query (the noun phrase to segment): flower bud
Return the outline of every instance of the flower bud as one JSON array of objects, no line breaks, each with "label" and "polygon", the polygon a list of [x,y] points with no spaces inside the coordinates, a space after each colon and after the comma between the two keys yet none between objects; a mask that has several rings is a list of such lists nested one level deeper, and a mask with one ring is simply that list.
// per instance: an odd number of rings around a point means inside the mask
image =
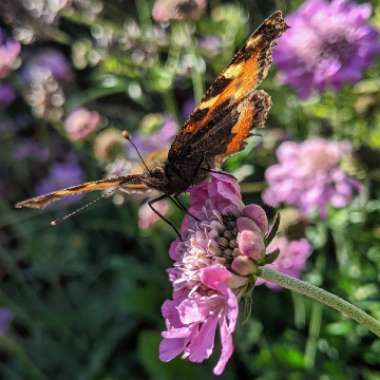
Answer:
[{"label": "flower bud", "polygon": [[249,257],[254,260],[258,260],[265,256],[265,247],[264,240],[262,235],[250,230],[244,230],[238,234],[237,240],[241,254],[245,256]]},{"label": "flower bud", "polygon": [[231,266],[232,270],[239,275],[244,276],[246,276],[255,272],[256,268],[256,266],[254,262],[247,256],[239,256],[235,258],[234,259]]}]

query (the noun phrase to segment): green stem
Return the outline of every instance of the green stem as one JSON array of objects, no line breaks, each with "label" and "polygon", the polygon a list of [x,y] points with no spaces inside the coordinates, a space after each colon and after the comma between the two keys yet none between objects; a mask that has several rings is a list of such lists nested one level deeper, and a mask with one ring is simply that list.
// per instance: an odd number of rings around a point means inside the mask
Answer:
[{"label": "green stem", "polygon": [[311,313],[311,318],[309,326],[309,338],[306,345],[305,354],[304,360],[306,368],[310,369],[314,367],[315,359],[317,348],[317,344],[320,332],[321,325],[322,319],[322,306],[317,303],[313,303]]},{"label": "green stem", "polygon": [[198,56],[196,47],[194,42],[194,38],[189,24],[184,24],[184,30],[189,41],[189,47],[188,45],[189,53],[191,54],[193,62],[193,66],[191,70],[192,83],[194,96],[196,103],[199,103],[203,95],[205,90],[204,85],[204,79],[201,71],[198,65],[199,56]]},{"label": "green stem", "polygon": [[336,310],[359,323],[367,328],[380,338],[380,322],[375,319],[357,307],[337,296],[325,290],[295,278],[291,277],[268,268],[263,267],[259,272],[258,276],[266,280],[277,284],[283,287],[304,295]]}]

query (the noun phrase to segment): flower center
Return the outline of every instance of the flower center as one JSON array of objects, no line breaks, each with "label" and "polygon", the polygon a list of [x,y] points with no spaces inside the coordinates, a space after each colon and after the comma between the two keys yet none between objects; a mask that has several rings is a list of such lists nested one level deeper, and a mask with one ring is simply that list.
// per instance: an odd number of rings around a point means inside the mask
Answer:
[{"label": "flower center", "polygon": [[236,216],[229,214],[227,215],[221,215],[222,223],[216,220],[212,221],[210,224],[210,229],[209,236],[212,240],[210,245],[210,249],[211,249],[214,255],[221,259],[226,266],[230,267],[231,264],[234,257],[238,256],[240,252],[238,248],[237,237]]}]

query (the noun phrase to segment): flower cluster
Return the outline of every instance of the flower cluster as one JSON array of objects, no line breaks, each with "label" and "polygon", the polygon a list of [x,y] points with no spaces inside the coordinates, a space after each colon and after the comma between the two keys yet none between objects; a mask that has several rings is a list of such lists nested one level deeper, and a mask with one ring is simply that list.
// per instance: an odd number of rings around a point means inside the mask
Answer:
[{"label": "flower cluster", "polygon": [[274,208],[283,203],[294,206],[307,216],[316,211],[324,219],[327,215],[328,205],[339,208],[348,205],[353,197],[355,191],[360,190],[360,184],[344,172],[340,167],[341,162],[351,154],[351,147],[349,143],[331,141],[320,138],[311,138],[301,143],[291,142],[283,142],[277,150],[277,156],[279,163],[268,168],[265,174],[269,187],[263,194],[263,201]]},{"label": "flower cluster", "polygon": [[287,22],[291,28],[280,38],[277,46],[273,51],[273,58],[283,77],[283,81],[296,89],[300,97],[305,98],[309,96],[313,89],[321,91],[328,87],[338,90],[346,83],[354,83],[360,80],[364,69],[369,66],[380,52],[380,43],[378,31],[367,23],[371,13],[371,7],[368,3],[360,5],[344,0],[334,0],[330,2],[325,0],[308,0],[297,11],[287,17]]},{"label": "flower cluster", "polygon": [[20,43],[14,40],[7,39],[3,31],[0,28],[0,80],[6,77],[12,69],[12,67],[20,53],[21,49]]},{"label": "flower cluster", "polygon": [[42,117],[50,121],[57,121],[61,119],[64,113],[65,96],[62,85],[73,78],[71,68],[66,59],[58,50],[47,49],[38,53],[28,61],[27,65],[23,66],[22,74],[26,87],[26,98],[32,108],[35,115]]},{"label": "flower cluster", "polygon": [[173,267],[168,270],[170,280],[173,286],[173,298],[164,302],[162,311],[166,324],[166,329],[162,334],[163,339],[160,345],[160,359],[167,362],[182,353],[182,357],[197,363],[209,358],[213,350],[216,331],[219,327],[221,343],[221,354],[213,373],[218,375],[222,373],[233,351],[233,336],[238,316],[238,302],[249,286],[257,268],[257,262],[265,256],[264,236],[268,231],[268,222],[265,212],[257,205],[243,205],[239,187],[233,178],[225,173],[213,173],[210,182],[205,182],[190,189],[190,208],[181,228],[182,240],[177,240],[172,243],[169,254],[174,261]]}]

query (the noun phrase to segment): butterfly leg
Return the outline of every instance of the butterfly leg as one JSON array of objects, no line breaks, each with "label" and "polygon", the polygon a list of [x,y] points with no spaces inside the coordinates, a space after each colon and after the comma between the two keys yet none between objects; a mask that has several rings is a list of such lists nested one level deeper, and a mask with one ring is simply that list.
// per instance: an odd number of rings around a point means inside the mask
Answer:
[{"label": "butterfly leg", "polygon": [[182,203],[179,197],[179,194],[175,194],[172,198],[172,196],[169,197],[177,207],[183,211],[198,222],[200,222],[200,219],[195,216],[191,213],[190,213],[188,208]]},{"label": "butterfly leg", "polygon": [[182,242],[182,237],[179,231],[170,220],[169,220],[164,216],[156,209],[153,206],[153,204],[167,198],[170,198],[170,196],[166,194],[164,194],[160,196],[149,201],[148,200],[148,205],[152,211],[164,221],[175,231],[178,236],[178,237]]}]

